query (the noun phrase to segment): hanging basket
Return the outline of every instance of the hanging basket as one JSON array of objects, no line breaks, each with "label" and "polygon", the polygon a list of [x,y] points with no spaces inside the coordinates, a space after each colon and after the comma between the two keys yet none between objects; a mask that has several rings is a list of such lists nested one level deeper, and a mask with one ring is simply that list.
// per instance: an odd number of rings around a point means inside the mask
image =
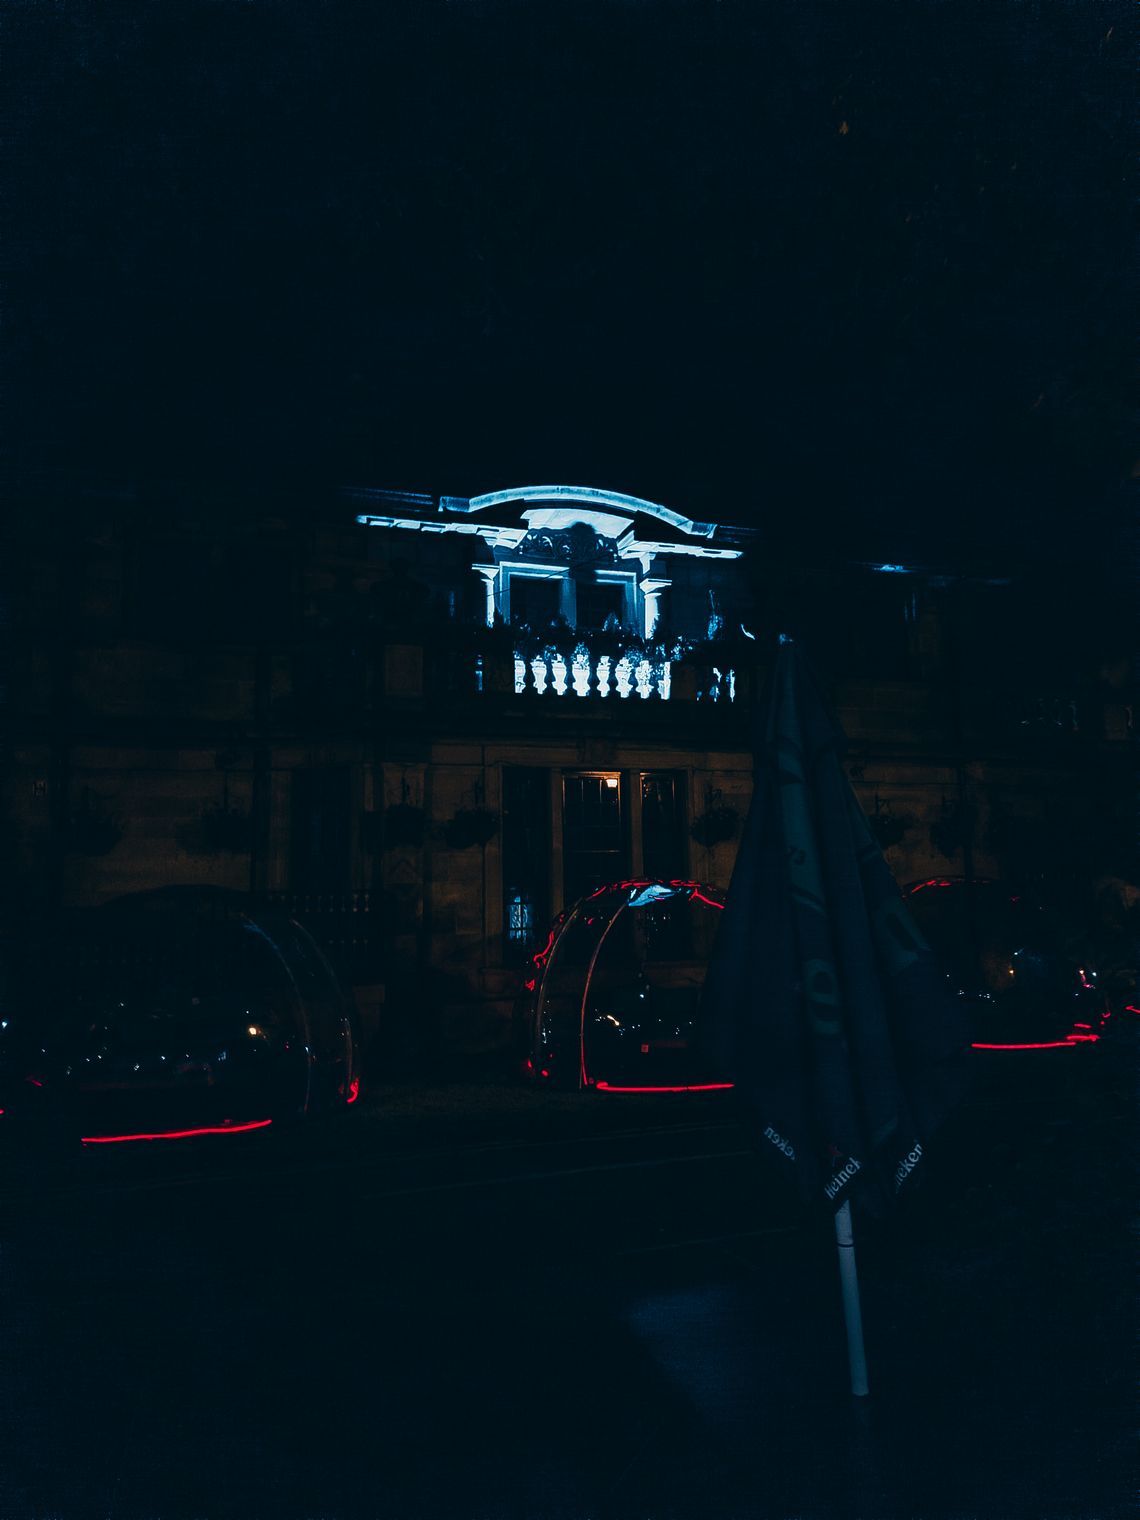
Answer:
[{"label": "hanging basket", "polygon": [[975,810],[968,804],[944,801],[938,818],[929,828],[930,843],[939,853],[949,858],[962,851],[967,841],[972,835],[975,823]]},{"label": "hanging basket", "polygon": [[485,846],[498,830],[499,822],[497,813],[483,808],[459,809],[444,827],[444,839],[448,849],[464,849],[475,845]]},{"label": "hanging basket", "polygon": [[727,805],[717,805],[709,808],[695,820],[690,831],[691,837],[706,849],[735,838],[739,823],[739,815],[735,808]]},{"label": "hanging basket", "polygon": [[867,819],[880,850],[884,851],[898,844],[909,833],[914,821],[910,814],[894,814],[890,800],[883,804],[877,795],[874,801],[874,811]]}]

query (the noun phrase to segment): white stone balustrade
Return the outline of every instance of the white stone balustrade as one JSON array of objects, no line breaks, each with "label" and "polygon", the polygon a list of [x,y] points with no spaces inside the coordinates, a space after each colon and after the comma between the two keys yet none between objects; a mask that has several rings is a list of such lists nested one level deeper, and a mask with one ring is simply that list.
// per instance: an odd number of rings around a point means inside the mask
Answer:
[{"label": "white stone balustrade", "polygon": [[[594,655],[583,642],[562,650],[552,645],[533,655],[516,648],[513,655],[513,693],[565,698],[607,697],[670,700],[674,681],[674,661],[624,653],[616,660],[612,654]],[[696,700],[733,703],[736,697],[734,669],[707,668],[702,675],[698,666]]]}]

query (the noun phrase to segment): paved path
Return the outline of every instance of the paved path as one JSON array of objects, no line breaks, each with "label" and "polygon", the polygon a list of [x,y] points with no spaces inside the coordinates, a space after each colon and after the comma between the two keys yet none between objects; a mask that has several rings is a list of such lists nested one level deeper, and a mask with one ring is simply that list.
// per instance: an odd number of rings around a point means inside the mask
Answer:
[{"label": "paved path", "polygon": [[1130,1304],[1120,1206],[1123,1110],[1098,1091],[1077,1093],[1062,1113],[1031,1089],[960,1115],[929,1201],[864,1236],[861,1253],[874,1398],[862,1409],[847,1396],[832,1252],[825,1228],[803,1226],[779,1170],[754,1155],[728,1104],[711,1099],[631,1103],[456,1086],[379,1090],[349,1125],[303,1138],[232,1137],[194,1151],[85,1155],[79,1162],[7,1172],[0,1232],[0,1515],[5,1520],[303,1520],[714,1520],[768,1516],[786,1520],[1112,1520],[1124,1482],[1128,1369],[1121,1315]]}]

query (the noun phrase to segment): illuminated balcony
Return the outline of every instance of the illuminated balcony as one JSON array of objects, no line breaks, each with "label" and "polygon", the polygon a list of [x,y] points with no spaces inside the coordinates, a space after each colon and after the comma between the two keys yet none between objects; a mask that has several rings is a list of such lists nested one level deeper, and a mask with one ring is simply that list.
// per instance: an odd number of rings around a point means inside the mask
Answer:
[{"label": "illuminated balcony", "polygon": [[[515,696],[547,701],[592,699],[609,703],[667,701],[673,698],[679,670],[682,696],[701,701],[732,703],[736,697],[736,673],[733,667],[690,661],[687,648],[679,646],[667,651],[660,646],[595,648],[571,636],[564,641],[539,645],[532,641],[515,644],[510,656],[511,688]],[[503,689],[503,680],[489,681],[489,665],[501,663],[501,655],[476,656],[475,677],[476,691]]]}]

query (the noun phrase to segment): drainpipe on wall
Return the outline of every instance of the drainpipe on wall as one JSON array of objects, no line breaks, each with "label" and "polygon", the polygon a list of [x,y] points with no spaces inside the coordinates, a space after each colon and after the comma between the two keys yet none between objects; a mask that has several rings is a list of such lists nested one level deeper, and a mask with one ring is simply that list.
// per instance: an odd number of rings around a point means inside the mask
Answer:
[{"label": "drainpipe on wall", "polygon": [[967,922],[972,960],[976,974],[981,975],[981,960],[974,872],[973,811],[970,806],[969,779],[967,768],[964,677],[961,644],[961,605],[962,586],[959,581],[950,588],[949,603],[949,639],[954,761],[957,798],[960,816],[963,820],[962,849],[966,899]]},{"label": "drainpipe on wall", "polygon": [[268,889],[268,867],[270,843],[271,783],[271,751],[266,738],[272,669],[271,654],[266,646],[259,642],[255,650],[251,807],[250,870],[249,891],[255,901],[264,900]]},{"label": "drainpipe on wall", "polygon": [[433,927],[433,857],[431,831],[433,812],[433,766],[429,747],[423,770],[423,804],[425,827],[422,849],[422,909],[417,948],[421,1001],[419,1029],[417,1033],[420,1056],[429,1070],[434,1067],[440,1055],[442,1017],[436,1001],[440,992],[440,981],[433,976],[432,951]]},{"label": "drainpipe on wall", "polygon": [[49,905],[58,908],[63,898],[72,772],[74,701],[74,680],[78,623],[76,610],[79,604],[81,585],[81,569],[77,552],[68,546],[60,552],[58,562],[58,594],[51,654],[51,728],[49,784],[49,805],[51,821],[50,856],[46,886]]}]

